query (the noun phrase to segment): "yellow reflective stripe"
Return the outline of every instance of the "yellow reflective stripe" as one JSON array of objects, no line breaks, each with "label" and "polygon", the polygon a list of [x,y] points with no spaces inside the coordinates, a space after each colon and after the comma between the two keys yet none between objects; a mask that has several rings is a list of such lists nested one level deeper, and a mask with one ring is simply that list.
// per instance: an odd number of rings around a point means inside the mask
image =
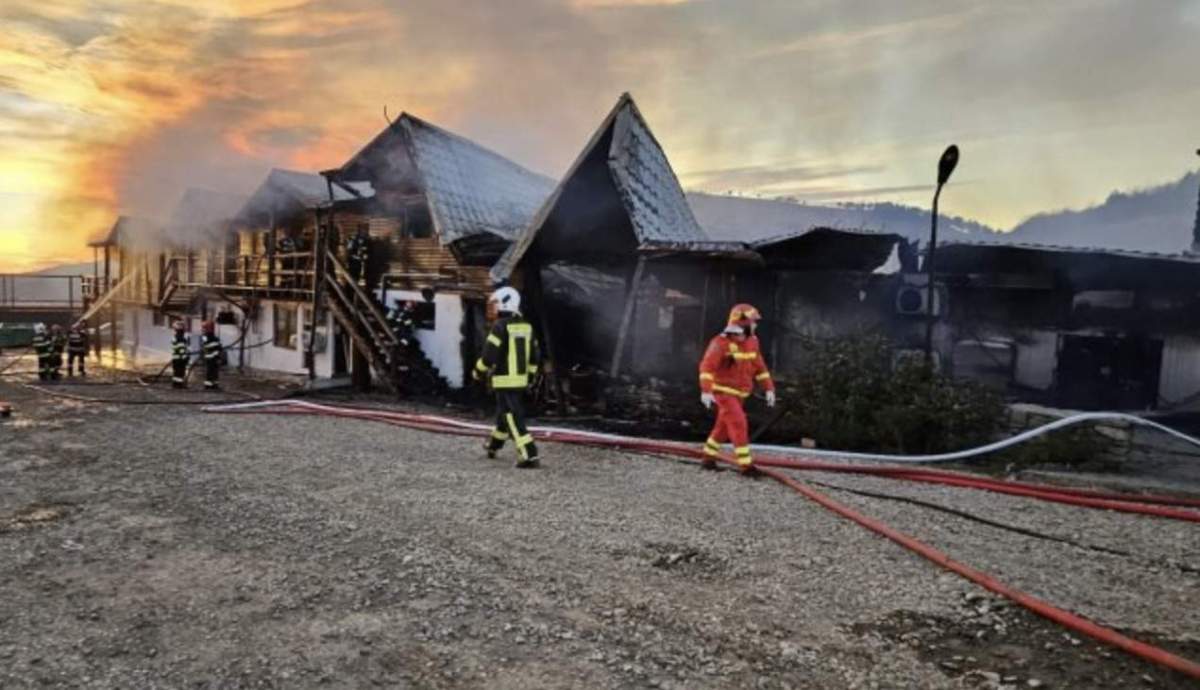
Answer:
[{"label": "yellow reflective stripe", "polygon": [[515,441],[518,446],[522,447],[530,445],[534,442],[532,435],[527,434],[523,436],[517,437]]},{"label": "yellow reflective stripe", "polygon": [[536,374],[538,371],[538,367],[535,365],[529,365],[528,368],[528,372],[531,376],[532,375]]},{"label": "yellow reflective stripe", "polygon": [[532,344],[532,327],[528,324],[521,323],[519,324],[508,324],[507,329],[509,342],[508,353],[508,375],[511,376],[523,377],[525,375],[517,373],[517,356],[516,339],[522,337],[525,339],[525,345],[524,360],[528,366],[530,359],[530,352]]},{"label": "yellow reflective stripe", "polygon": [[498,430],[493,430],[491,435],[493,439],[503,441],[509,439],[509,434],[502,431]]},{"label": "yellow reflective stripe", "polygon": [[751,453],[749,446],[743,446],[741,447],[735,447],[735,454],[739,457],[749,457]]},{"label": "yellow reflective stripe", "polygon": [[740,398],[745,398],[749,397],[750,393],[733,388],[717,384],[713,386],[713,392],[722,393],[736,396]]},{"label": "yellow reflective stripe", "polygon": [[510,431],[513,437],[517,439],[516,443],[518,454],[523,460],[528,460],[528,455],[526,445],[521,443],[521,437],[516,426],[515,419],[512,413],[507,413],[506,416]]},{"label": "yellow reflective stripe", "polygon": [[747,361],[757,359],[759,353],[755,352],[748,352],[744,353],[740,352],[733,352],[732,356],[735,360],[742,361]]},{"label": "yellow reflective stripe", "polygon": [[501,375],[492,377],[492,384],[494,388],[525,388],[528,384],[528,375]]},{"label": "yellow reflective stripe", "polygon": [[700,380],[715,380],[715,376],[711,373],[704,372],[699,375]]},{"label": "yellow reflective stripe", "polygon": [[487,366],[482,359],[479,359],[475,366],[476,371],[484,372],[488,370]]},{"label": "yellow reflective stripe", "polygon": [[498,347],[502,346],[502,341],[499,337],[494,334],[489,334],[487,338],[487,342]]},{"label": "yellow reflective stripe", "polygon": [[764,372],[755,377],[755,380],[760,381],[766,380],[771,378],[771,374]]},{"label": "yellow reflective stripe", "polygon": [[711,437],[706,440],[706,445],[715,448],[719,448],[721,444]]}]

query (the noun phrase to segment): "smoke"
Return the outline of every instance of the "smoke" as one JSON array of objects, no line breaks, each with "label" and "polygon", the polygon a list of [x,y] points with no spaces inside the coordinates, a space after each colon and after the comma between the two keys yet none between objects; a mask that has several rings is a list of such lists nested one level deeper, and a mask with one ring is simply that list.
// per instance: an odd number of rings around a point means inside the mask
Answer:
[{"label": "smoke", "polygon": [[561,175],[620,91],[632,91],[686,185],[718,191],[787,193],[808,199],[878,196],[923,204],[937,154],[952,140],[964,149],[958,177],[981,183],[948,191],[944,201],[955,213],[1006,226],[1039,210],[1099,202],[1112,188],[1128,188],[1172,176],[1188,166],[1200,93],[1193,78],[1200,47],[1193,39],[1200,17],[1187,0],[1141,3],[1071,0],[1056,3],[923,0],[911,3],[766,0],[749,4],[708,0],[518,0],[501,4],[436,0],[236,0],[220,3],[102,0],[76,4],[9,0],[0,11],[6,30],[0,44],[0,191],[15,202],[0,210],[0,257],[6,262],[34,264],[78,256],[84,241],[105,231],[119,212],[167,220],[189,187],[245,195],[275,166],[312,171],[340,165],[383,127],[382,106],[408,111],[489,146],[538,172]]}]

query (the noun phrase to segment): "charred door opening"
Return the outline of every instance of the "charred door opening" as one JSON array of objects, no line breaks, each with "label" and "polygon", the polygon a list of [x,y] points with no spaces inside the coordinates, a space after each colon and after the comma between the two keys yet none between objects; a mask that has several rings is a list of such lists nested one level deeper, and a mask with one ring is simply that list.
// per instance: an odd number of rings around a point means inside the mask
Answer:
[{"label": "charred door opening", "polygon": [[1074,335],[1064,335],[1059,354],[1058,378],[1059,384],[1059,404],[1064,407],[1085,410],[1128,410],[1149,409],[1157,406],[1157,393],[1162,361],[1163,341],[1142,337],[1128,337],[1124,338]]}]

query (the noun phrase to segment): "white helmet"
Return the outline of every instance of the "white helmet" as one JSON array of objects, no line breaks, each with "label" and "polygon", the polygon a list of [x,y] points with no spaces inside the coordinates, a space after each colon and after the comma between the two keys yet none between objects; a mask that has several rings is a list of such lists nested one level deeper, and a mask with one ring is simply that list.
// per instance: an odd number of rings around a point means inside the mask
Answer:
[{"label": "white helmet", "polygon": [[507,313],[520,314],[521,298],[520,293],[514,288],[505,286],[498,289],[491,295],[491,300],[496,303],[498,311]]},{"label": "white helmet", "polygon": [[46,327],[44,323],[36,323],[34,326],[34,330],[35,334],[42,335],[46,334]]}]

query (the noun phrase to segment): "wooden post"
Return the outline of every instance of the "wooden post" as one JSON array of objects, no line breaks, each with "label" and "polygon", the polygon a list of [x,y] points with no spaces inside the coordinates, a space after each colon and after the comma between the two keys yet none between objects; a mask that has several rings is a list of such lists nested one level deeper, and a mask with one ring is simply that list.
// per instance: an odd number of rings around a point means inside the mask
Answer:
[{"label": "wooden post", "polygon": [[610,371],[610,377],[614,379],[618,375],[626,342],[632,322],[645,263],[645,257],[639,257],[636,265],[626,282],[626,294],[624,308],[616,345],[614,349]]},{"label": "wooden post", "polygon": [[708,336],[707,322],[708,318],[708,297],[711,273],[711,266],[705,265],[703,292],[701,302],[700,333],[699,340],[702,352]]},{"label": "wooden post", "polygon": [[568,412],[566,393],[561,376],[559,374],[557,357],[546,311],[539,264],[535,261],[526,267],[525,291],[537,313],[545,361],[554,364],[547,373],[548,382],[555,390],[557,401],[558,413],[565,416]]},{"label": "wooden post", "polygon": [[777,272],[771,277],[772,293],[772,322],[777,326],[772,330],[771,360],[768,364],[773,368],[779,368],[779,357],[780,343],[783,338],[786,326],[784,316],[781,312],[781,280]]},{"label": "wooden post", "polygon": [[268,266],[267,277],[267,288],[272,290],[275,286],[275,250],[277,238],[276,218],[273,207],[269,212],[269,227],[267,239],[266,253]]}]

